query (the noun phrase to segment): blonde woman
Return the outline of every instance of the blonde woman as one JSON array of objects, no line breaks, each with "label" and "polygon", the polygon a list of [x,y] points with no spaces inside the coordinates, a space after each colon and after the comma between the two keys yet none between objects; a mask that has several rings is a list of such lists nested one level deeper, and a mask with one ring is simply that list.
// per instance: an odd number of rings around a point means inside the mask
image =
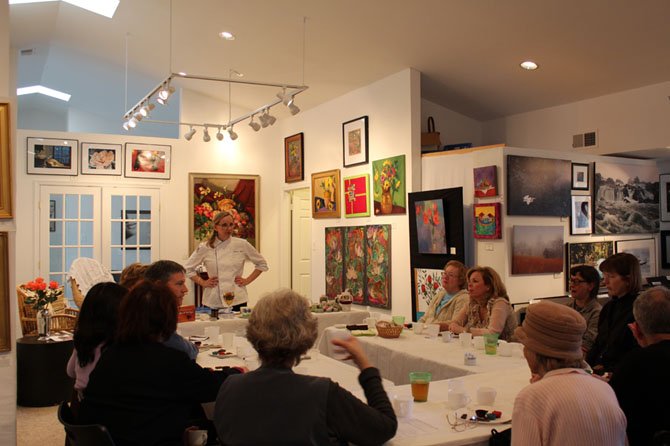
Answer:
[{"label": "blonde woman", "polygon": [[509,301],[506,289],[500,277],[496,271],[489,267],[476,266],[467,271],[468,289],[470,296],[470,302],[456,315],[449,325],[449,330],[455,333],[469,332],[475,335],[481,335],[489,333],[499,333],[499,339],[508,340],[512,337],[514,330],[517,326],[516,317]]},{"label": "blonde woman", "polygon": [[[226,211],[222,211],[213,218],[214,231],[207,241],[200,244],[187,261],[185,265],[186,275],[197,284],[204,288],[203,299],[203,305],[212,308],[222,308],[228,306],[224,301],[224,292],[234,291],[234,299],[231,305],[238,306],[247,302],[247,295],[246,286],[252,282],[263,272],[268,270],[268,266],[264,257],[246,240],[232,236],[234,229],[234,223],[232,214]],[[247,277],[243,276],[245,261],[253,263],[255,268]],[[196,269],[201,263],[205,268],[210,278],[204,279],[197,274]]]}]

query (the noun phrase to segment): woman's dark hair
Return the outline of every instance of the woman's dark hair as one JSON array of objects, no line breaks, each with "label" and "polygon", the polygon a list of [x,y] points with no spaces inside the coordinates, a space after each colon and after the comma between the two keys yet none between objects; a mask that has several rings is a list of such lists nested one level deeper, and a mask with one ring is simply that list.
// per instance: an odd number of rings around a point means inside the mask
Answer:
[{"label": "woman's dark hair", "polygon": [[74,333],[74,346],[77,352],[78,361],[82,368],[93,361],[96,347],[101,344],[105,345],[115,337],[117,326],[120,304],[127,293],[127,289],[113,282],[103,282],[95,285],[89,290],[83,302]]},{"label": "woman's dark hair", "polygon": [[593,266],[587,265],[578,265],[570,268],[570,275],[575,277],[578,273],[588,284],[593,284],[593,288],[590,291],[589,296],[591,300],[596,299],[599,291],[601,277],[597,270]]},{"label": "woman's dark hair", "polygon": [[129,342],[161,342],[168,339],[176,330],[177,324],[177,304],[173,294],[168,287],[160,283],[150,282],[145,280],[134,286],[122,303],[119,312],[119,324],[117,332],[117,340],[122,343]]}]

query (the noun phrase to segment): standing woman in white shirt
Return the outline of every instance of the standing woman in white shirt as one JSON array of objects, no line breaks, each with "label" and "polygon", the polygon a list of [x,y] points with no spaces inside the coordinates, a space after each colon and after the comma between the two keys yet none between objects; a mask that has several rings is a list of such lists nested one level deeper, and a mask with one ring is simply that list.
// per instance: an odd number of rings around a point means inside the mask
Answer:
[{"label": "standing woman in white shirt", "polygon": [[[234,229],[234,222],[233,217],[228,211],[222,211],[213,218],[214,229],[208,240],[201,243],[186,262],[185,267],[187,276],[204,289],[203,298],[203,305],[212,308],[222,308],[227,306],[224,302],[224,293],[234,291],[235,297],[232,303],[235,307],[248,302],[246,286],[252,282],[263,272],[268,270],[268,266],[264,257],[246,240],[232,236]],[[243,277],[244,265],[247,260],[253,263],[255,268],[247,277]],[[209,279],[203,279],[197,274],[196,269],[201,264],[205,266]]]}]

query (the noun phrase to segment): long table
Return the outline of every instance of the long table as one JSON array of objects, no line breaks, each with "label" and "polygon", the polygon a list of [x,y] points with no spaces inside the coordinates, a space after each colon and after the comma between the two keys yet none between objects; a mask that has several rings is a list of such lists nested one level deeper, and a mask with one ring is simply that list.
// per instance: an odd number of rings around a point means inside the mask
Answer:
[{"label": "long table", "polygon": [[[185,337],[196,335],[203,335],[206,327],[219,327],[220,332],[234,333],[244,337],[248,320],[231,314],[230,317],[222,317],[217,320],[199,320],[188,322],[178,323],[178,332]],[[370,316],[369,311],[355,310],[350,311],[346,311],[327,313],[314,313],[318,321],[318,332],[320,337],[326,328],[337,325],[345,325],[362,324],[364,320]]]},{"label": "long table", "polygon": [[[464,350],[457,339],[448,343],[442,342],[441,336],[436,339],[429,339],[422,335],[415,334],[410,330],[404,330],[399,338],[389,339],[373,336],[362,336],[358,338],[371,362],[379,369],[383,377],[392,381],[397,385],[409,384],[409,371],[420,371],[431,372],[433,381],[448,379],[467,375],[491,372],[499,372],[520,367],[527,367],[520,348],[514,348],[514,354],[510,357],[504,357],[496,355],[486,355],[483,350],[478,350],[471,347]],[[340,329],[331,327],[326,329],[320,341],[319,348],[322,353],[332,356],[332,346],[331,341],[333,333]],[[473,353],[477,356],[476,365],[464,365],[464,355],[467,351]]]}]

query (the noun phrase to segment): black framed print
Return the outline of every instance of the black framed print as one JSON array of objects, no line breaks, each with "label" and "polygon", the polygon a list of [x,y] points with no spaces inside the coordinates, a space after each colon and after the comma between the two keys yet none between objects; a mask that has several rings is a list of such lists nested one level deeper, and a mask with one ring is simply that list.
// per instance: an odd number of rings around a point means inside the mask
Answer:
[{"label": "black framed print", "polygon": [[343,134],[343,167],[349,167],[368,163],[368,116],[363,116],[342,124]]},{"label": "black framed print", "polygon": [[660,230],[661,252],[661,267],[664,269],[670,269],[670,230]]},{"label": "black framed print", "polygon": [[660,220],[665,222],[670,221],[670,202],[669,204],[670,196],[670,174],[662,174],[659,176],[660,202]]},{"label": "black framed print", "polygon": [[571,198],[571,208],[570,231],[570,235],[587,235],[592,233],[592,197],[589,195],[573,195]]},{"label": "black framed print", "polygon": [[589,164],[577,163],[572,163],[571,185],[572,190],[589,190]]}]

